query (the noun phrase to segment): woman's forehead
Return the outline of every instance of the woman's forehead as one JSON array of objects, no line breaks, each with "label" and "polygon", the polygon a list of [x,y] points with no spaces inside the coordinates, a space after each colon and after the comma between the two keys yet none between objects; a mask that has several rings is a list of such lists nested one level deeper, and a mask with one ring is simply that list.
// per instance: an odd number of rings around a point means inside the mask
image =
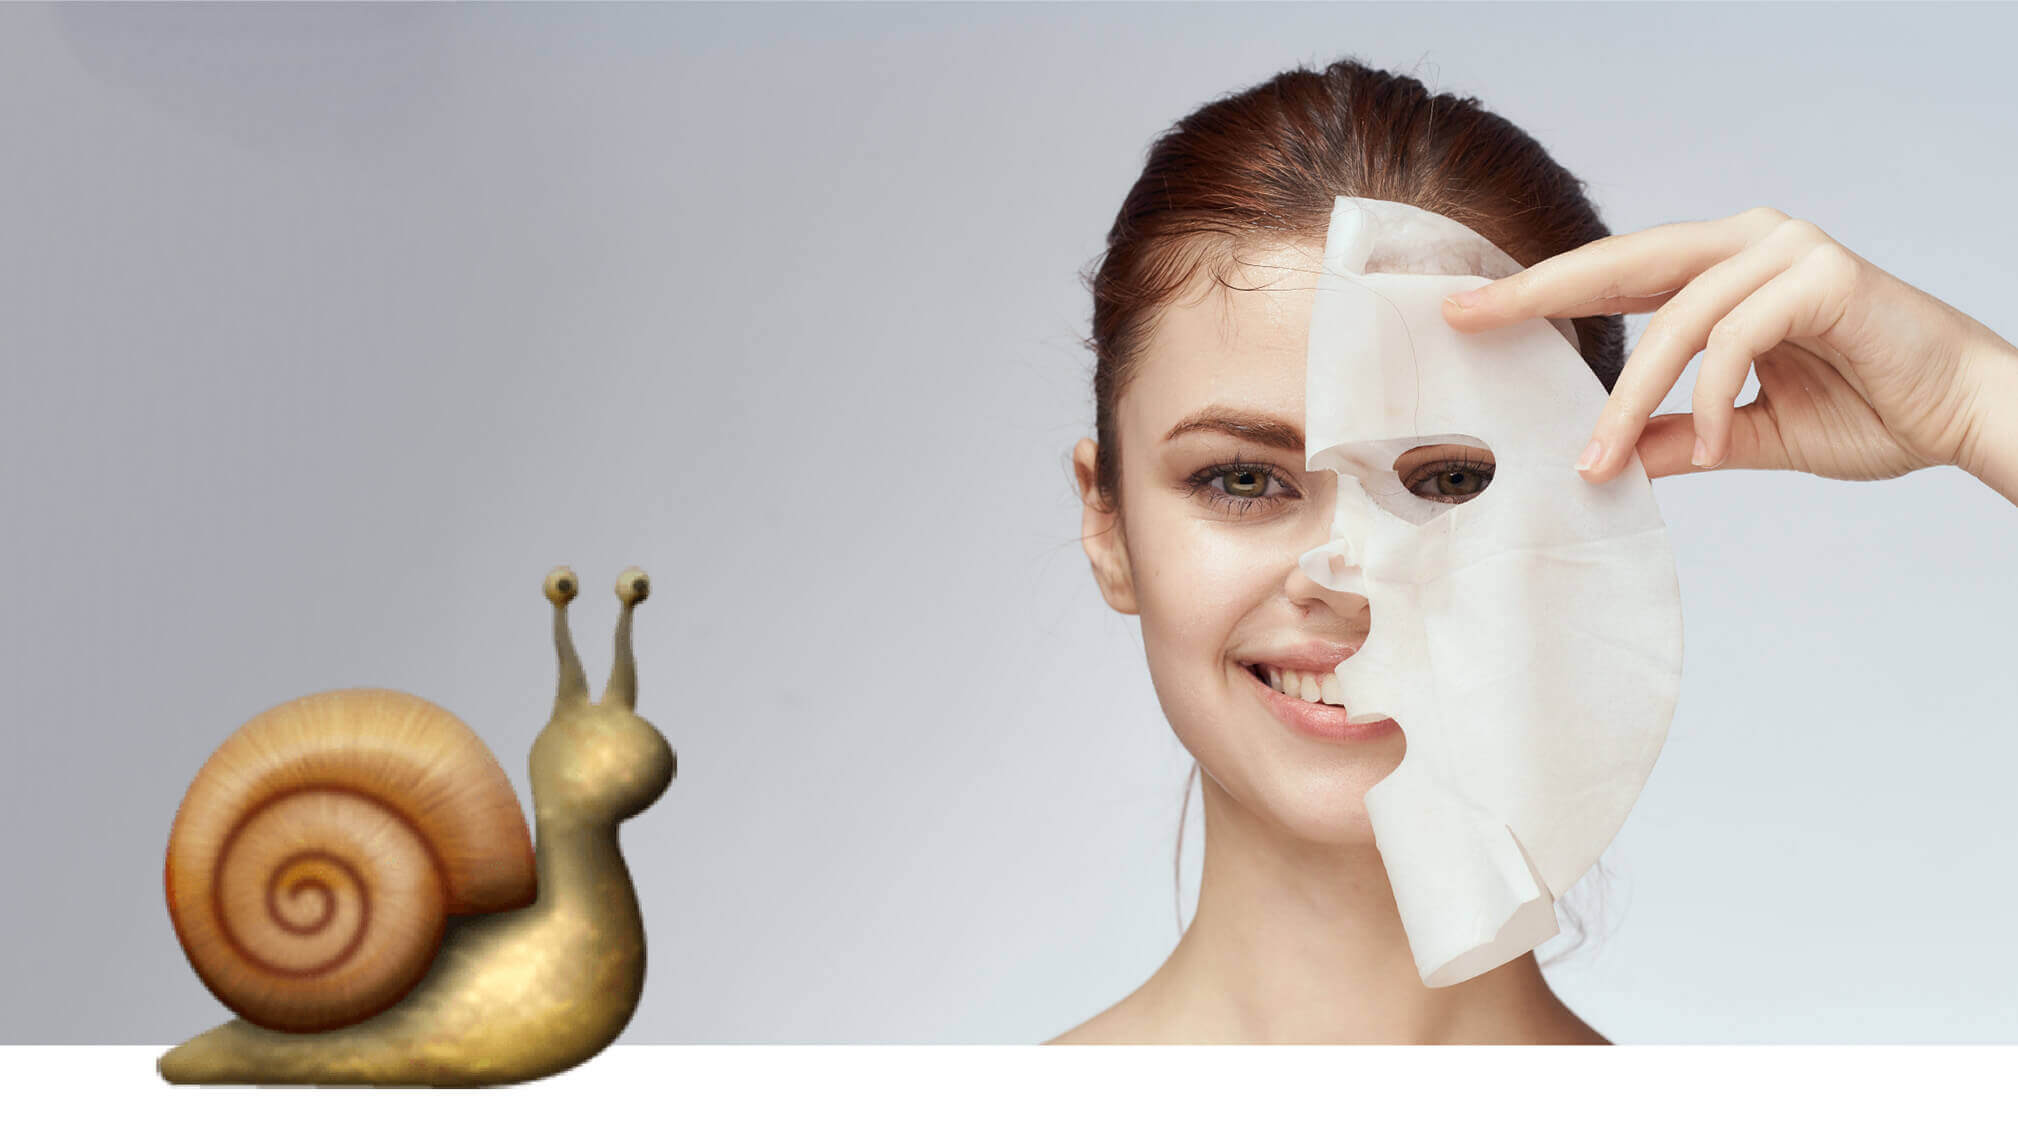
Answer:
[{"label": "woman's forehead", "polygon": [[1223,272],[1224,286],[1207,277],[1162,310],[1151,329],[1120,407],[1125,417],[1132,417],[1132,430],[1161,436],[1179,421],[1208,405],[1250,409],[1300,421],[1303,416],[1307,346],[1317,275],[1308,255],[1294,248],[1247,253]]}]

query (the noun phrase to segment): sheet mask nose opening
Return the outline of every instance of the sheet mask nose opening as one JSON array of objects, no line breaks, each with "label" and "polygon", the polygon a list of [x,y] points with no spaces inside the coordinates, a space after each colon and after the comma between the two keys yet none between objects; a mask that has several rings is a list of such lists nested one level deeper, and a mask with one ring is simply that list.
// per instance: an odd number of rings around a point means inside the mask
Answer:
[{"label": "sheet mask nose opening", "polygon": [[1362,592],[1360,569],[1353,562],[1356,558],[1349,544],[1342,540],[1335,540],[1303,553],[1299,558],[1299,567],[1312,581],[1329,590],[1354,593]]}]

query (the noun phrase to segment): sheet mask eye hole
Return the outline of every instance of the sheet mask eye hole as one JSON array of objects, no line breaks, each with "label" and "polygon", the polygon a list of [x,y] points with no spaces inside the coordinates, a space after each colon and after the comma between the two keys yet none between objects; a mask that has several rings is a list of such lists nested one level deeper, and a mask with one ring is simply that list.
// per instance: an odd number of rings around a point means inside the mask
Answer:
[{"label": "sheet mask eye hole", "polygon": [[1330,447],[1320,456],[1324,466],[1356,481],[1367,500],[1384,513],[1419,526],[1444,518],[1488,492],[1497,465],[1490,447],[1477,436],[1453,433],[1361,440]]},{"label": "sheet mask eye hole", "polygon": [[1451,441],[1447,440],[1413,446],[1399,454],[1392,463],[1395,479],[1411,494],[1434,504],[1447,505],[1462,504],[1483,493],[1493,480],[1495,461],[1491,450],[1479,441]]}]

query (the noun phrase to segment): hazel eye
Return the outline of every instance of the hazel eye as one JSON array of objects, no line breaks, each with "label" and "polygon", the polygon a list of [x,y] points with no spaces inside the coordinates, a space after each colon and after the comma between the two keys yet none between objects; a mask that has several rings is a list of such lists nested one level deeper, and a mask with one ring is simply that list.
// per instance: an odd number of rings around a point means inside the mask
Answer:
[{"label": "hazel eye", "polygon": [[1406,452],[1395,460],[1394,471],[1404,488],[1414,496],[1439,505],[1450,505],[1465,502],[1483,493],[1493,480],[1496,464],[1490,449],[1469,444],[1444,443],[1417,447]]},{"label": "hazel eye", "polygon": [[1225,492],[1234,497],[1257,499],[1265,496],[1269,481],[1267,475],[1252,467],[1241,467],[1228,470],[1217,476],[1226,483]]},{"label": "hazel eye", "polygon": [[1180,487],[1187,495],[1199,497],[1205,504],[1229,514],[1244,515],[1265,510],[1272,511],[1302,496],[1290,480],[1271,464],[1237,460],[1205,467],[1189,477]]},{"label": "hazel eye", "polygon": [[1428,469],[1435,472],[1424,475],[1409,483],[1410,490],[1420,496],[1435,499],[1463,500],[1481,493],[1492,480],[1492,467],[1476,464],[1436,464]]}]

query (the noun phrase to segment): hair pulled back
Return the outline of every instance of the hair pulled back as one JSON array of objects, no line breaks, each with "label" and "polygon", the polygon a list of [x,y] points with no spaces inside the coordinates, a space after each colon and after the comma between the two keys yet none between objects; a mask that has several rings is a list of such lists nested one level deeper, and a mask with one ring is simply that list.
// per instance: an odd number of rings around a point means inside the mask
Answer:
[{"label": "hair pulled back", "polygon": [[[1108,233],[1096,270],[1086,279],[1093,296],[1092,335],[1097,452],[1094,481],[1103,505],[1118,510],[1120,497],[1116,407],[1159,311],[1207,269],[1220,283],[1243,247],[1263,241],[1323,240],[1336,195],[1386,199],[1446,215],[1476,231],[1526,266],[1611,234],[1576,179],[1533,138],[1471,97],[1431,93],[1414,77],[1378,70],[1348,56],[1316,72],[1299,67],[1197,109],[1156,138]],[[1611,314],[1574,319],[1581,354],[1609,393],[1624,361],[1623,317]]]}]

